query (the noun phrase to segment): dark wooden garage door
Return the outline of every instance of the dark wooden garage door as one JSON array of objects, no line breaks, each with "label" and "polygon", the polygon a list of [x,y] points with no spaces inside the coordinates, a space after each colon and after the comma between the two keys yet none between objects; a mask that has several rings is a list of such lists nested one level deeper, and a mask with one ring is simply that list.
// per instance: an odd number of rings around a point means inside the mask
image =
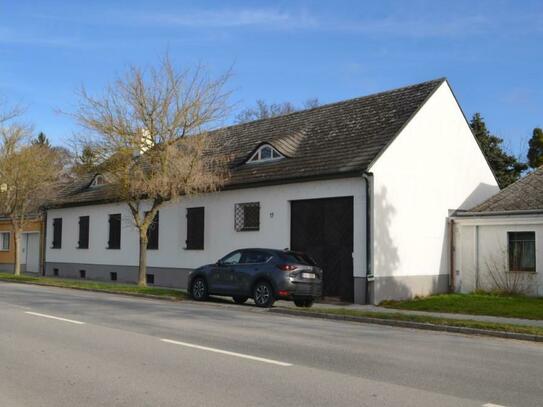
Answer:
[{"label": "dark wooden garage door", "polygon": [[352,261],[353,243],[353,197],[348,197],[337,198],[291,201],[291,249],[305,252],[312,256],[323,269],[323,296],[328,297],[334,297],[344,301],[352,302],[354,297],[353,282],[353,265]]}]

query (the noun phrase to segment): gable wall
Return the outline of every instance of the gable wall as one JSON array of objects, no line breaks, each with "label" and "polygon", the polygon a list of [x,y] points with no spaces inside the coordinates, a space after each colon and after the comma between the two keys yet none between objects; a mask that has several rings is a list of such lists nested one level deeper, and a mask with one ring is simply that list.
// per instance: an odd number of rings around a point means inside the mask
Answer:
[{"label": "gable wall", "polygon": [[393,297],[407,297],[446,290],[448,282],[448,247],[446,221],[449,209],[466,209],[474,206],[498,192],[497,183],[480,150],[447,83],[443,83],[378,159],[370,169],[374,176],[374,246],[373,250],[376,302]]}]

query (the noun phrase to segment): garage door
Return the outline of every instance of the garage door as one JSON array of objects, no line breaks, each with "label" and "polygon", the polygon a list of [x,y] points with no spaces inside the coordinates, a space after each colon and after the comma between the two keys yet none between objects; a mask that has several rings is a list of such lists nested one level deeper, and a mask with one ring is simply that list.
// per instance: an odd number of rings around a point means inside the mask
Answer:
[{"label": "garage door", "polygon": [[352,302],[354,297],[353,282],[353,264],[352,260],[353,244],[353,197],[348,197],[291,201],[291,249],[305,252],[312,256],[323,269],[323,296],[332,297],[345,301]]}]

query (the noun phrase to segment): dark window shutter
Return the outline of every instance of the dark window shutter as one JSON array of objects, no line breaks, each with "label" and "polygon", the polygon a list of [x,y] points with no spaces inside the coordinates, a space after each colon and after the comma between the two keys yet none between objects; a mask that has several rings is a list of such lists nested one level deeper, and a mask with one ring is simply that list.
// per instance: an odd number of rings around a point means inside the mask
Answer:
[{"label": "dark window shutter", "polygon": [[121,237],[121,214],[110,214],[109,217],[109,234],[108,249],[120,249]]},{"label": "dark window shutter", "polygon": [[159,246],[159,212],[157,212],[147,230],[147,239],[148,237],[147,249],[152,250],[158,250]]},{"label": "dark window shutter", "polygon": [[83,249],[88,249],[89,245],[89,216],[83,216],[79,217],[79,235],[78,248]]},{"label": "dark window shutter", "polygon": [[205,212],[204,207],[196,207],[194,208],[187,208],[187,228],[186,249],[193,250],[204,250],[204,216]]},{"label": "dark window shutter", "polygon": [[62,218],[54,218],[53,221],[53,239],[52,248],[59,249],[61,248],[62,236]]}]

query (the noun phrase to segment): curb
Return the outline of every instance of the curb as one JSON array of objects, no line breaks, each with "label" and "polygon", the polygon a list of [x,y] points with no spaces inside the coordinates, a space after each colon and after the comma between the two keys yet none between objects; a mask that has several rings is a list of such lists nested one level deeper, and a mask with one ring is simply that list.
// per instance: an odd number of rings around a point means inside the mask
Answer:
[{"label": "curb", "polygon": [[0,279],[0,282],[18,284],[34,285],[39,286],[62,289],[75,290],[91,292],[103,293],[107,294],[128,296],[132,297],[145,298],[157,300],[161,300],[173,302],[178,302],[185,301],[185,299],[179,299],[174,297],[164,296],[160,296],[149,294],[143,294],[124,292],[110,291],[97,289],[77,287],[67,287],[59,286],[36,282],[26,281],[20,281],[6,280]]},{"label": "curb", "polygon": [[401,327],[418,329],[463,334],[487,336],[508,339],[513,339],[536,342],[543,342],[543,336],[537,335],[510,332],[489,330],[465,327],[458,327],[446,325],[439,325],[419,322],[383,319],[370,317],[339,315],[315,312],[308,312],[276,308],[268,310],[268,312],[286,315],[297,316],[344,321]]}]

